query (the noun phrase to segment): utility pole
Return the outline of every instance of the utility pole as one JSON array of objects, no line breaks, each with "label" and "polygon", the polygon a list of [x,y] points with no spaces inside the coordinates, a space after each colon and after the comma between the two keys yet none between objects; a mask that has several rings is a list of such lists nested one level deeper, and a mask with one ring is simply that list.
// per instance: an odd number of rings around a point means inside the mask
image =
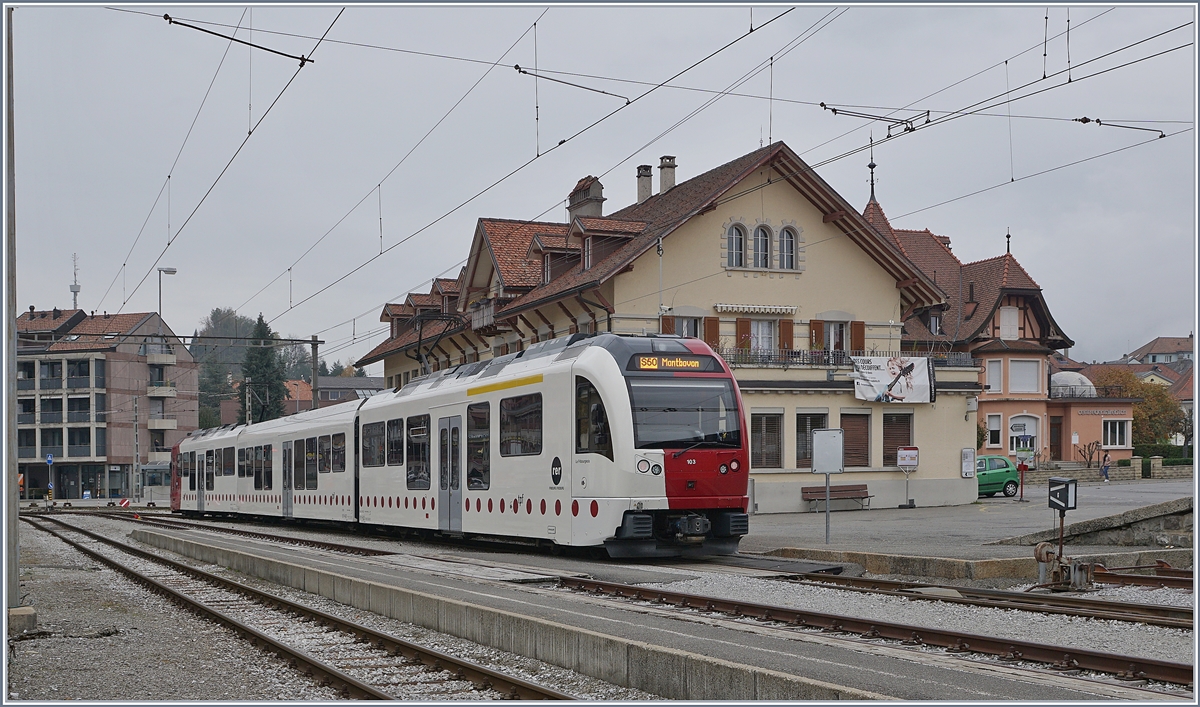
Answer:
[{"label": "utility pole", "polygon": [[[8,186],[6,192],[7,231],[6,344],[7,353],[5,364],[7,386],[5,409],[7,451],[6,456],[5,510],[6,522],[6,597],[11,627],[12,614],[20,605],[19,578],[18,468],[16,430],[16,416],[17,402],[15,381],[16,377],[16,250],[14,126],[13,90],[13,36],[12,32],[13,8],[7,9],[7,103],[8,107],[6,139],[7,155],[6,177]],[[32,630],[36,627],[36,613],[32,624],[26,627]]]},{"label": "utility pole", "polygon": [[139,426],[138,403],[138,398],[135,394],[133,401],[133,410],[134,450],[133,478],[130,482],[134,485],[135,491],[134,496],[140,503],[141,499],[141,491],[140,476],[141,472],[140,457],[140,441]]},{"label": "utility pole", "polygon": [[[312,373],[312,410],[318,409],[318,375],[319,371],[318,356],[318,339],[317,335],[312,335],[311,352],[313,372]],[[15,409],[15,401],[13,406]]]},{"label": "utility pole", "polygon": [[247,377],[243,379],[243,383],[245,403],[245,416],[247,424],[253,424],[250,391],[251,378]]}]

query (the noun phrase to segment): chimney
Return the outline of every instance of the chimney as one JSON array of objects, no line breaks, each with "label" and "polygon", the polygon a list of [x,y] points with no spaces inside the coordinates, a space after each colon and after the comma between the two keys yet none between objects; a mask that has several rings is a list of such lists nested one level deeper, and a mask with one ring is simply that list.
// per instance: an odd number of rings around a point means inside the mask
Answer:
[{"label": "chimney", "polygon": [[975,302],[974,287],[975,282],[971,281],[968,285],[968,291],[969,293],[968,302]]},{"label": "chimney", "polygon": [[652,166],[648,165],[641,165],[637,167],[637,203],[641,203],[648,199],[652,194]]},{"label": "chimney", "polygon": [[675,156],[662,156],[660,159],[660,194],[664,194],[675,185]]},{"label": "chimney", "polygon": [[56,307],[54,308],[53,309],[53,319],[57,319],[59,318],[61,314],[60,310]]},{"label": "chimney", "polygon": [[583,216],[590,217],[602,217],[602,204],[605,200],[602,195],[603,187],[597,178],[589,175],[578,182],[569,196],[568,205],[568,219],[572,221],[577,217]]}]

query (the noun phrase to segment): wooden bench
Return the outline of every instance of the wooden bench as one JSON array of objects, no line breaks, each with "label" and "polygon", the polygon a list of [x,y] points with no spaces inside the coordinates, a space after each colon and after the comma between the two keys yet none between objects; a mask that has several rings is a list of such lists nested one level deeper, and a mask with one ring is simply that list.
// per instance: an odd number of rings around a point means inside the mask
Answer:
[{"label": "wooden bench", "polygon": [[[829,500],[853,500],[859,503],[861,510],[869,507],[872,495],[868,493],[868,488],[866,484],[849,484],[845,485],[830,485],[829,490]],[[826,500],[826,490],[825,486],[802,487],[802,502],[812,502],[814,510],[818,508],[820,503]]]}]

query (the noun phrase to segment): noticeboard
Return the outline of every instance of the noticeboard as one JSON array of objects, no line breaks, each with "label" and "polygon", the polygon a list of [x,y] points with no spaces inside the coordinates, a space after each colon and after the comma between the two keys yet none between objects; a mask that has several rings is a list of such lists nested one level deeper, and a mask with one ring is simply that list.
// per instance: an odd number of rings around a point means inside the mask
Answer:
[{"label": "noticeboard", "polygon": [[919,466],[919,451],[918,447],[913,446],[897,447],[897,466],[904,468],[915,468]]},{"label": "noticeboard", "polygon": [[843,429],[817,429],[813,431],[813,448],[812,469],[813,473],[822,474],[843,473],[844,466]]},{"label": "noticeboard", "polygon": [[961,474],[962,478],[974,478],[976,469],[976,450],[971,448],[963,448],[961,452]]}]

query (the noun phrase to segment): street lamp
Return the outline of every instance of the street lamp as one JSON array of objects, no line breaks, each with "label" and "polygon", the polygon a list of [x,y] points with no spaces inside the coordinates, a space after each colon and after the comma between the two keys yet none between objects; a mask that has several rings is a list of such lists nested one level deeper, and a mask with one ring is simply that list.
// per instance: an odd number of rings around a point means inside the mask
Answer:
[{"label": "street lamp", "polygon": [[159,313],[160,323],[162,319],[162,300],[161,296],[162,278],[162,274],[170,275],[174,275],[177,273],[177,269],[173,267],[159,267],[157,270],[159,275],[158,280],[159,289],[158,308],[158,315]]}]

